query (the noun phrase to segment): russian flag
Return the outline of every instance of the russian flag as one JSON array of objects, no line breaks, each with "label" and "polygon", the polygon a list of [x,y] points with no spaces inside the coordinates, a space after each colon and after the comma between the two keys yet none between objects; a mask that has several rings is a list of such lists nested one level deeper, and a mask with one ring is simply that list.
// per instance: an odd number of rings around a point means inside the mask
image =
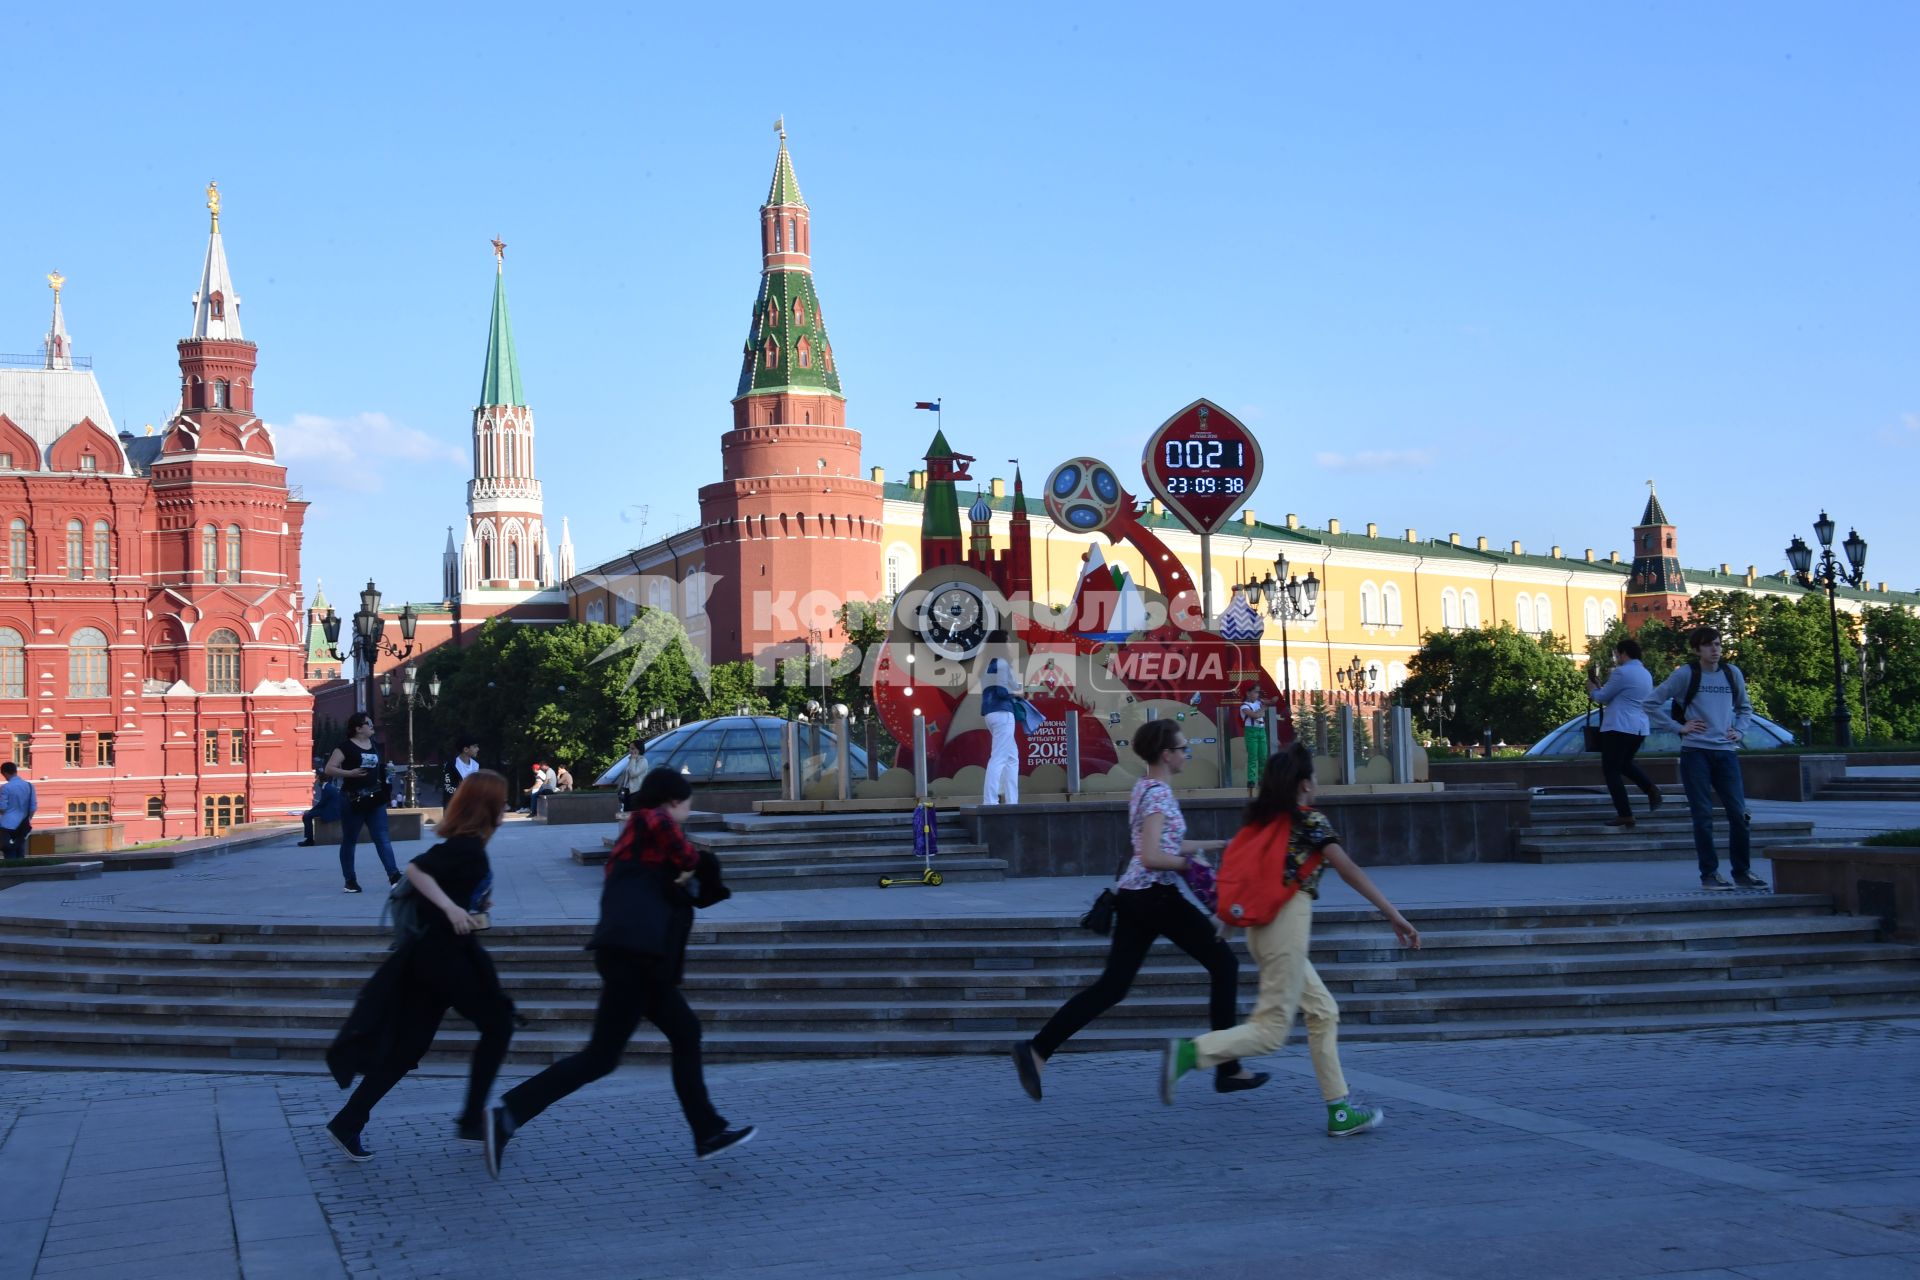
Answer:
[{"label": "russian flag", "polygon": [[938,401],[932,402],[923,402],[915,402],[914,409],[921,410],[940,411],[940,405]]}]

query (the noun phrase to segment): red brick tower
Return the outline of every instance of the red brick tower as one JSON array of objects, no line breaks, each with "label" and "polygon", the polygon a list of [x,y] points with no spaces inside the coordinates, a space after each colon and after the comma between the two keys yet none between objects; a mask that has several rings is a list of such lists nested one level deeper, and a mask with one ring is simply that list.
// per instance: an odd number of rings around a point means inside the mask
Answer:
[{"label": "red brick tower", "polygon": [[1032,562],[1030,526],[1021,474],[1016,463],[1009,535],[1009,547],[1005,557],[1005,577],[1001,585],[1010,600],[1030,599],[1032,595]]},{"label": "red brick tower", "polygon": [[1630,632],[1637,632],[1647,621],[1656,618],[1669,623],[1688,615],[1690,598],[1677,556],[1675,539],[1676,527],[1670,522],[1649,480],[1650,495],[1641,520],[1634,532],[1634,561],[1625,594],[1625,621]]},{"label": "red brick tower", "polygon": [[[306,502],[291,500],[270,429],[254,412],[255,343],[244,340],[219,226],[219,193],[208,187],[211,229],[189,337],[179,340],[180,405],[166,429],[150,475],[157,516],[147,626],[148,676],[164,688],[163,776],[167,830],[174,830],[174,815],[191,803],[194,827],[201,826],[200,802],[211,794],[244,795],[255,813],[301,808],[310,800],[312,707],[301,627],[299,558]],[[201,797],[175,795],[174,780],[193,785],[197,773]]]},{"label": "red brick tower", "polygon": [[468,487],[468,527],[458,594],[470,604],[503,606],[512,600],[486,599],[486,592],[524,593],[556,586],[544,522],[542,489],[535,470],[535,423],[521,381],[504,287],[504,242],[495,239],[496,274],[482,392],[473,416],[473,478]]},{"label": "red brick tower", "polygon": [[716,580],[707,608],[713,662],[744,658],[771,644],[806,640],[816,630],[829,644],[843,639],[833,612],[847,601],[876,599],[881,593],[882,486],[861,476],[861,436],[846,426],[845,401],[811,273],[810,213],[797,184],[783,130],[770,192],[760,211],[763,269],[733,406],[733,428],[722,437],[722,480],[699,491],[706,572]]}]

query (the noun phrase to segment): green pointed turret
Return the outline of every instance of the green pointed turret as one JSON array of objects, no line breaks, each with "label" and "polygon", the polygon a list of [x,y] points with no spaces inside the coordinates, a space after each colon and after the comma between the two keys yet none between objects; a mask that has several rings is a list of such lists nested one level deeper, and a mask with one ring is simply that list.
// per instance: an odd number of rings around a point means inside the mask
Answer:
[{"label": "green pointed turret", "polygon": [[801,195],[783,135],[767,202],[762,206],[763,278],[745,346],[736,396],[793,391],[843,394],[837,364],[824,323],[810,268],[810,214]]},{"label": "green pointed turret", "polygon": [[930,464],[922,502],[923,518],[922,530],[923,558],[933,554],[927,550],[932,544],[943,541],[950,542],[953,552],[952,561],[958,561],[961,528],[954,462],[956,456],[946,441],[942,431],[938,431],[924,457]]},{"label": "green pointed turret", "polygon": [[503,405],[525,407],[526,401],[519,372],[504,286],[504,275],[503,268],[497,270],[482,391],[479,405],[484,406]]},{"label": "green pointed turret", "polygon": [[766,203],[767,207],[792,206],[805,207],[806,203],[801,193],[784,138],[783,131],[775,171]]}]

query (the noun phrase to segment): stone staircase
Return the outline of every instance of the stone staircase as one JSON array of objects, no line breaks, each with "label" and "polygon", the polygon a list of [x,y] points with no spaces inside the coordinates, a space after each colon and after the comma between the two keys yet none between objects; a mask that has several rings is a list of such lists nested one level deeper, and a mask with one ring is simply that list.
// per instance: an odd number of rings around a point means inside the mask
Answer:
[{"label": "stone staircase", "polygon": [[1832,780],[1821,785],[1813,798],[1818,801],[1863,800],[1884,800],[1920,802],[1920,777],[1882,776],[1850,776]]},{"label": "stone staircase", "polygon": [[[1689,1029],[1920,1014],[1920,948],[1877,941],[1875,919],[1837,915],[1825,896],[1722,892],[1609,902],[1412,909],[1426,947],[1404,954],[1370,910],[1329,908],[1318,913],[1312,959],[1343,1006],[1342,1036],[1349,1042]],[[361,926],[56,921],[0,917],[0,1067],[47,1065],[313,1070],[386,947],[385,931]],[[1033,1031],[1101,968],[1107,944],[1064,915],[999,918],[704,923],[694,934],[684,989],[704,1019],[710,1056],[753,1059],[996,1052]],[[598,985],[580,926],[500,926],[486,944],[530,1026],[515,1036],[512,1060],[537,1064],[577,1050],[588,1036]],[[1151,1049],[1172,1033],[1204,1029],[1205,975],[1165,942],[1150,955],[1130,998],[1075,1039],[1078,1049]],[[433,1051],[443,1061],[470,1047],[472,1028],[450,1016]],[[644,1028],[631,1052],[655,1058],[665,1043]],[[1244,1011],[1254,991],[1253,966],[1243,962]]]},{"label": "stone staircase", "polygon": [[[713,851],[720,859],[728,886],[736,891],[873,886],[880,878],[919,879],[923,864],[914,854],[910,812],[883,812],[854,814],[698,815],[688,825],[688,836],[697,848]],[[1006,861],[989,856],[987,846],[974,842],[972,831],[953,813],[939,817],[939,848],[932,867],[947,883],[997,881],[1005,877]],[[603,864],[615,838],[609,831],[595,844],[571,850],[574,861],[590,865]]]},{"label": "stone staircase", "polygon": [[[1627,830],[1604,825],[1615,813],[1604,789],[1582,788],[1536,790],[1530,805],[1531,824],[1516,843],[1517,861],[1536,863],[1611,861],[1694,860],[1691,822],[1682,790],[1678,786],[1662,787],[1663,804],[1655,814],[1648,814],[1644,797],[1630,788],[1636,827]],[[1768,846],[1813,842],[1814,823],[1810,820],[1752,818],[1749,829],[1755,852]],[[1724,860],[1727,847],[1726,817],[1716,806],[1714,822],[1716,846]]]}]

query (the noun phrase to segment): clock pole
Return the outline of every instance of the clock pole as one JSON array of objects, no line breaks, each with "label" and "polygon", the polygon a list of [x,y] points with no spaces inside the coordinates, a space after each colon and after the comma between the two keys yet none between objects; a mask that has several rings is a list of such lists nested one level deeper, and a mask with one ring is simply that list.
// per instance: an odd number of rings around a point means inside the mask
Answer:
[{"label": "clock pole", "polygon": [[1204,629],[1210,631],[1214,628],[1211,557],[1211,533],[1203,530],[1200,534],[1202,596]]}]

